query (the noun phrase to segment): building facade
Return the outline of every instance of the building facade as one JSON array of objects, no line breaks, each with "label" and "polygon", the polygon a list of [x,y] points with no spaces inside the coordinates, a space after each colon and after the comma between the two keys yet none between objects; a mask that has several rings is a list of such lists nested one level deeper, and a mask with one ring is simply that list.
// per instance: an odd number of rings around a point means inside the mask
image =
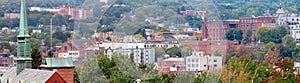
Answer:
[{"label": "building facade", "polygon": [[291,31],[290,35],[294,38],[297,44],[300,44],[300,24],[298,24],[291,27],[292,28]]},{"label": "building facade", "polygon": [[222,56],[212,56],[204,55],[204,53],[202,52],[195,52],[190,56],[186,57],[185,64],[186,62],[186,70],[189,71],[206,71],[214,69],[222,69],[223,64],[222,61]]}]

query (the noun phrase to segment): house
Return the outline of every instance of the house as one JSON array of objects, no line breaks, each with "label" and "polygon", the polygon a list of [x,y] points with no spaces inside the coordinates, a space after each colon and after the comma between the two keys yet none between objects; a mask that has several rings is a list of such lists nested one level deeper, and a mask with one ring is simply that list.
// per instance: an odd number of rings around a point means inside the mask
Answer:
[{"label": "house", "polygon": [[20,14],[18,13],[4,13],[4,18],[8,18],[12,19],[16,18],[20,18]]},{"label": "house", "polygon": [[62,78],[68,83],[74,83],[74,69],[75,65],[73,63],[72,58],[45,58],[42,63],[39,67],[40,70],[53,71],[57,72],[57,75],[58,73],[61,77]]},{"label": "house", "polygon": [[13,67],[14,68],[10,68],[1,78],[1,83],[67,83],[57,72],[53,71],[49,71],[34,69],[25,69],[22,71],[17,75],[16,70],[17,72],[17,68]]},{"label": "house", "polygon": [[60,48],[57,48],[59,53],[59,57],[72,57],[87,56],[87,57],[92,55],[99,54],[101,50],[99,48],[101,47],[99,47],[96,49],[91,49],[89,48],[94,47],[93,41],[89,39],[69,39],[68,41],[63,44]]},{"label": "house", "polygon": [[[16,66],[17,62],[16,64],[16,59],[18,59],[14,56],[9,55],[11,54],[4,54],[0,53],[0,67],[7,67],[12,66]],[[14,61],[11,61],[12,60]]]}]

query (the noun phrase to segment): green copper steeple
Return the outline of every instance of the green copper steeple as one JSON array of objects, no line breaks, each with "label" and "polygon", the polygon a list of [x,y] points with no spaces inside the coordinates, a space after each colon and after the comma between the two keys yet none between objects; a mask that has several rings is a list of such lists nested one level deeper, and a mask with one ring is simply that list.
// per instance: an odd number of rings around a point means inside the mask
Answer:
[{"label": "green copper steeple", "polygon": [[29,33],[27,26],[27,22],[26,9],[26,0],[21,0],[21,4],[20,17],[20,24],[18,32],[19,32],[17,38],[18,43],[17,47],[18,45],[17,60],[17,74],[18,74],[23,70],[26,68],[32,68],[32,63],[30,42],[29,41],[30,36]]}]

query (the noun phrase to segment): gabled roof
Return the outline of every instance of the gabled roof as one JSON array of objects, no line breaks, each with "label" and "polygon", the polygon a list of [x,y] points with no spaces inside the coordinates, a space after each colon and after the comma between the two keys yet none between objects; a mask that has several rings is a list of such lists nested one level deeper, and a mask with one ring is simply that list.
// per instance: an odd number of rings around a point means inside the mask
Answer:
[{"label": "gabled roof", "polygon": [[74,62],[73,64],[72,58],[45,58],[44,61],[40,67],[45,68],[60,68],[71,67],[75,67]]},{"label": "gabled roof", "polygon": [[[86,44],[91,45],[93,45],[93,42],[89,39],[73,39],[72,41],[79,47],[77,48],[81,48],[79,49],[84,48],[85,43]],[[73,48],[73,47],[72,46],[72,48]]]},{"label": "gabled roof", "polygon": [[57,72],[53,71],[40,70],[34,69],[25,69],[21,72],[20,72],[18,76],[16,73],[16,69],[18,68],[14,67],[10,69],[2,76],[4,77],[1,77],[1,83],[5,83],[9,81],[7,80],[11,80],[11,83],[19,83],[21,81],[25,81],[27,83],[31,82],[40,83],[44,83]]}]

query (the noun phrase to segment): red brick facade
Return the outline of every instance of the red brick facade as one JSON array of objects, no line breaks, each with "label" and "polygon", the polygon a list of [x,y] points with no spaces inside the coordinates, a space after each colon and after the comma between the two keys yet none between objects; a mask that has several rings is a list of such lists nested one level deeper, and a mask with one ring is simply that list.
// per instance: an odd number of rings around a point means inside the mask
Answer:
[{"label": "red brick facade", "polygon": [[227,50],[227,46],[229,42],[230,41],[185,41],[183,42],[178,42],[181,44],[189,46],[192,48],[193,52],[202,52],[210,54],[214,54],[217,51],[221,54],[223,55],[226,54]]},{"label": "red brick facade", "polygon": [[251,30],[252,28],[252,32],[255,34],[259,27],[262,27],[263,23],[274,23],[277,21],[273,18],[275,17],[265,16],[262,16],[258,17],[240,17],[238,27],[240,30],[243,30],[245,36],[247,30],[249,29]]},{"label": "red brick facade", "polygon": [[47,81],[46,83],[74,83],[72,82],[66,82],[58,73],[54,73]]},{"label": "red brick facade", "polygon": [[[74,68],[41,68],[41,70],[43,70],[56,71],[58,75],[59,74],[66,82],[67,83],[74,83]],[[51,82],[49,83],[53,83],[55,82]],[[57,82],[60,83],[62,82]],[[62,83],[64,83],[63,81]]]}]

